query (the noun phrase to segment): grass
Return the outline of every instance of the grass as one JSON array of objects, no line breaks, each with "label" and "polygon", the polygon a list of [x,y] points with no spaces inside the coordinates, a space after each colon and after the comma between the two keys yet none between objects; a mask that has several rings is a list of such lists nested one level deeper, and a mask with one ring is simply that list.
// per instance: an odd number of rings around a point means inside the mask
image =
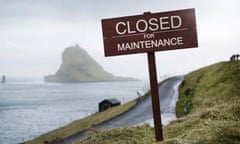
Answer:
[{"label": "grass", "polygon": [[74,144],[108,144],[112,143],[119,144],[124,144],[128,143],[135,144],[176,144],[240,144],[240,62],[222,62],[201,69],[193,72],[185,76],[185,80],[179,88],[180,92],[179,100],[177,104],[177,114],[179,118],[163,128],[164,134],[164,142],[155,142],[154,137],[154,132],[152,128],[148,126],[120,128],[94,131],[89,137],[81,141],[78,141]]},{"label": "grass", "polygon": [[177,104],[177,114],[180,118],[176,121],[166,127],[165,130],[167,131],[166,136],[168,138],[178,138],[180,142],[178,143],[205,144],[219,144],[232,143],[230,144],[240,143],[240,62],[222,62],[201,69],[191,73],[186,76],[184,82],[180,88],[180,95],[179,100]]},{"label": "grass", "polygon": [[150,143],[155,141],[154,139],[154,135],[152,135],[152,129],[150,126],[146,125],[145,126],[139,127],[127,127],[119,128],[109,129],[98,131],[94,131],[91,136],[86,138],[85,140],[76,142],[76,144],[95,144],[99,143],[104,144],[117,144],[121,143],[128,144],[145,144],[150,142]]},{"label": "grass", "polygon": [[194,107],[201,108],[214,106],[217,102],[218,105],[222,100],[222,102],[229,101],[233,102],[235,98],[239,98],[238,93],[239,95],[240,89],[240,84],[239,86],[240,78],[240,66],[239,62],[224,62],[220,63],[207,67],[203,68],[197,71],[193,72],[185,77],[185,80],[180,89],[180,99],[177,105],[177,113],[178,117],[188,114]]},{"label": "grass", "polygon": [[135,99],[121,106],[117,106],[107,110],[103,112],[97,113],[94,114],[80,120],[77,120],[65,126],[47,133],[42,135],[35,139],[24,143],[27,144],[42,144],[45,142],[53,143],[55,142],[66,138],[81,131],[92,127],[93,126],[108,120],[113,118],[118,115],[120,115],[129,109],[133,107],[137,103],[137,99]]},{"label": "grass", "polygon": [[[164,136],[164,142],[155,142],[154,131],[150,126],[146,125],[138,127],[128,127],[100,130],[93,130],[93,133],[88,137],[82,140],[77,141],[73,144],[239,144],[240,142],[240,62],[221,62],[192,72],[185,76],[185,79],[179,89],[179,99],[176,110],[177,112],[178,120],[172,122],[163,128]],[[113,108],[101,113],[94,114],[88,117],[72,123],[66,126],[43,135],[26,143],[33,144],[41,144],[45,141],[54,142],[54,141],[68,137],[84,129],[90,128],[91,126],[102,122],[122,113],[135,105],[138,101],[134,100],[122,106]]]}]

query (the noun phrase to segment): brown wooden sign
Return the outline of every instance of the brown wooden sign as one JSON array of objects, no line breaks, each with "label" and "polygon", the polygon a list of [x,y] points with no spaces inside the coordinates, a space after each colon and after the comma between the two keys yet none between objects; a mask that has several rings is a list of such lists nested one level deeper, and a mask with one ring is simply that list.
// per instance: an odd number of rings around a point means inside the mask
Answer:
[{"label": "brown wooden sign", "polygon": [[176,49],[191,48],[198,46],[196,29],[195,10],[193,9],[187,9],[183,10],[173,11],[168,12],[158,13],[144,13],[144,15],[138,15],[134,16],[124,17],[109,19],[102,19],[103,38],[104,44],[105,56],[112,56],[130,54],[138,53],[147,52],[148,60],[152,102],[153,116],[155,131],[155,136],[157,141],[162,141],[163,139],[160,105],[158,86],[157,80],[155,56],[155,51],[172,50]]},{"label": "brown wooden sign", "polygon": [[146,52],[160,51],[167,50],[180,49],[198,47],[196,27],[195,10],[193,9],[185,9],[183,10],[171,11],[167,12],[155,13],[144,13],[143,15],[139,15],[124,17],[105,19],[102,20],[103,38],[104,44],[105,56],[110,56],[130,54]]}]

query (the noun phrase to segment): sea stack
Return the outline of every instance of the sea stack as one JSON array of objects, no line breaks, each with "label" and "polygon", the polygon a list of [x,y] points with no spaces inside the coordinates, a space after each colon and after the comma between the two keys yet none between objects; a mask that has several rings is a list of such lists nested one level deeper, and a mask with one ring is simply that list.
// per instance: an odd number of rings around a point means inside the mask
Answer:
[{"label": "sea stack", "polygon": [[66,47],[62,55],[62,63],[60,67],[54,75],[49,75],[44,77],[45,82],[59,82],[63,83],[67,82],[71,83],[76,82],[88,82],[109,81],[126,81],[135,80],[132,78],[120,77],[112,75],[111,73],[107,72],[89,55],[84,49],[79,47],[80,46],[76,44],[75,46]]}]

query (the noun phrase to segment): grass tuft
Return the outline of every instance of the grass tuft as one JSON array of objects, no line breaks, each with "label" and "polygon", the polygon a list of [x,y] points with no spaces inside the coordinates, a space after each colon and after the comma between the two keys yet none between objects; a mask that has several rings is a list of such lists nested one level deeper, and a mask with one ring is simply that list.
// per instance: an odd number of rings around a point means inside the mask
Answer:
[{"label": "grass tuft", "polygon": [[154,143],[155,139],[154,140],[153,130],[150,126],[146,125],[142,127],[127,127],[110,129],[102,130],[98,130],[94,132],[87,138],[81,141],[76,142],[75,144],[122,144],[141,144]]}]

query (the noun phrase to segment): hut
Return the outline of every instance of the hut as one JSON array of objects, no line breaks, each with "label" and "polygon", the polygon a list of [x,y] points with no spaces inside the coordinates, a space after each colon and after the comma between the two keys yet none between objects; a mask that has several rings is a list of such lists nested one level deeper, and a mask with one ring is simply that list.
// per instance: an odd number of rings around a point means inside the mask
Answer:
[{"label": "hut", "polygon": [[110,98],[112,99],[105,99],[99,103],[99,112],[101,112],[115,106],[121,105],[121,102],[118,100],[114,98]]}]

